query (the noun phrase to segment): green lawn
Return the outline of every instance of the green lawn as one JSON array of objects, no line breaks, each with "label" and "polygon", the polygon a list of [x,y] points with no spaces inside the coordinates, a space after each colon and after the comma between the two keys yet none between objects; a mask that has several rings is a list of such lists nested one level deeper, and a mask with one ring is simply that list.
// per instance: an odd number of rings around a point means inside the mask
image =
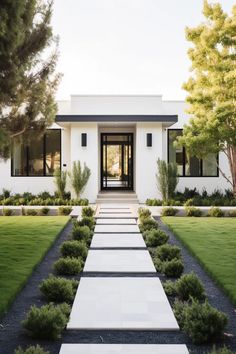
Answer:
[{"label": "green lawn", "polygon": [[39,216],[15,216],[5,217],[1,216],[0,219],[0,315],[7,310],[8,307],[18,292],[23,286],[35,267],[41,260],[56,238],[58,234],[62,229],[68,220],[68,217],[60,216],[61,217]]},{"label": "green lawn", "polygon": [[208,272],[225,291],[228,295],[234,304],[236,304],[236,218],[209,218],[171,217],[163,217],[162,220],[172,229],[175,234],[192,253],[200,262]]}]

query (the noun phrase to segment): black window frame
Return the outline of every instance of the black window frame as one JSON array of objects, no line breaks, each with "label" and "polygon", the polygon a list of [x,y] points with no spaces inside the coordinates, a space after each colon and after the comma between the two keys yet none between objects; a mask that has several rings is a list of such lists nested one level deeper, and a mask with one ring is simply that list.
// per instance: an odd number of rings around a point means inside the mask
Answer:
[{"label": "black window frame", "polygon": [[30,147],[28,144],[26,147],[26,160],[27,174],[23,175],[14,175],[13,172],[13,151],[11,154],[11,177],[23,177],[21,178],[28,177],[34,177],[32,178],[38,177],[36,178],[45,177],[53,177],[53,174],[46,174],[46,150],[47,152],[46,145],[46,137],[47,131],[59,131],[60,141],[60,169],[61,171],[62,162],[61,145],[62,147],[61,136],[61,129],[47,129],[43,136],[43,174],[41,175],[30,175],[29,172],[29,153]]},{"label": "black window frame", "polygon": [[[186,149],[183,145],[182,149],[183,159],[183,174],[181,175],[179,175],[179,177],[184,178],[218,178],[219,176],[219,168],[217,165],[217,174],[213,176],[211,175],[203,175],[203,159],[200,159],[200,175],[186,175]],[[167,132],[167,157],[168,163],[170,162],[169,159],[169,149],[170,135],[170,131],[183,131],[183,129],[179,128],[174,129],[174,128],[172,129],[168,129]],[[219,153],[217,153],[217,164],[219,164]]]}]

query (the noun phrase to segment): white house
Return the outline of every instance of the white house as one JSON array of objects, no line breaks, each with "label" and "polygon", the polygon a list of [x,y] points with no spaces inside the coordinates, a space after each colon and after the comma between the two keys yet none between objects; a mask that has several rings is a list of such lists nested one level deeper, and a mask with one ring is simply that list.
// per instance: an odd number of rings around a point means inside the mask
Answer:
[{"label": "white house", "polygon": [[11,159],[0,163],[0,190],[4,188],[9,189],[14,193],[22,193],[28,191],[36,194],[43,191],[54,192],[55,188],[53,176],[53,172],[56,167],[60,167],[64,170],[70,170],[73,161],[79,160],[86,163],[91,170],[91,176],[83,195],[91,202],[96,202],[99,192],[118,191],[134,192],[140,202],[144,202],[148,198],[160,197],[156,184],[157,160],[158,158],[177,162],[180,176],[178,190],[182,190],[186,187],[192,188],[196,187],[200,192],[204,187],[209,193],[217,188],[223,190],[230,187],[220,174],[214,159],[218,158],[220,166],[226,174],[230,175],[228,163],[226,157],[222,154],[216,157],[210,156],[204,160],[186,157],[184,149],[177,149],[172,145],[176,135],[181,134],[183,126],[189,119],[185,112],[185,103],[180,101],[163,101],[161,95],[72,95],[70,101],[59,101],[56,122],[40,141],[36,139],[30,146],[14,145]]}]

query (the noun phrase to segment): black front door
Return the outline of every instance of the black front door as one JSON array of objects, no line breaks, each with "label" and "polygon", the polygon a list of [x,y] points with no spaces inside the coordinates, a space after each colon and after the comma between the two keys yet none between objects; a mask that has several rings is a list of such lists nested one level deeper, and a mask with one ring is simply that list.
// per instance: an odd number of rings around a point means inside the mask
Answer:
[{"label": "black front door", "polygon": [[102,133],[101,136],[101,190],[133,190],[133,133]]}]

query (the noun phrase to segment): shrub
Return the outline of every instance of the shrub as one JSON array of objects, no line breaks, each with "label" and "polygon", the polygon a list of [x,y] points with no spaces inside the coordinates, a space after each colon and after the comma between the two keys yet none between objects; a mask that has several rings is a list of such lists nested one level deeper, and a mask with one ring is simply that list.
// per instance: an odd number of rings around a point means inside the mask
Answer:
[{"label": "shrub", "polygon": [[90,230],[94,230],[94,227],[96,222],[94,218],[92,217],[83,217],[81,220],[77,221],[77,225],[80,226],[88,226]]},{"label": "shrub", "polygon": [[3,216],[9,216],[13,215],[13,210],[11,209],[5,208],[2,210]]},{"label": "shrub", "polygon": [[30,216],[34,216],[38,215],[38,214],[37,210],[33,209],[25,209],[25,215]]},{"label": "shrub", "polygon": [[67,178],[67,171],[63,171],[59,168],[57,168],[54,173],[54,183],[56,184],[57,192],[58,196],[63,199],[65,195],[66,182]]},{"label": "shrub", "polygon": [[193,273],[183,275],[182,277],[175,282],[175,287],[177,295],[180,300],[186,301],[190,299],[191,298],[193,298],[197,300],[203,300],[205,297],[205,293],[203,285],[196,274],[192,272]]},{"label": "shrub", "polygon": [[160,259],[155,256],[154,255],[153,262],[155,267],[157,271],[161,272],[162,270],[162,263]]},{"label": "shrub", "polygon": [[162,200],[156,199],[147,199],[146,201],[146,205],[151,206],[161,206],[162,204]]},{"label": "shrub", "polygon": [[179,180],[178,176],[177,165],[176,163],[167,163],[166,161],[158,159],[157,163],[158,169],[158,173],[156,174],[157,184],[159,190],[162,196],[162,198],[165,202],[168,199],[173,197],[176,188]]},{"label": "shrub", "polygon": [[202,211],[198,208],[194,207],[189,207],[191,206],[185,208],[186,216],[191,217],[200,217],[202,215]]},{"label": "shrub", "polygon": [[54,269],[57,275],[76,275],[81,272],[82,268],[81,260],[74,258],[67,257],[65,258],[61,258],[57,260],[54,264]]},{"label": "shrub", "polygon": [[85,163],[84,164],[84,168],[81,167],[81,165],[80,161],[74,161],[73,164],[72,168],[72,172],[70,173],[69,174],[71,181],[72,186],[76,194],[77,199],[79,199],[88,181],[91,174],[91,172],[89,168],[87,167]]},{"label": "shrub", "polygon": [[153,229],[151,230],[149,230],[144,233],[144,237],[146,242],[146,245],[149,247],[155,247],[160,246],[164,244],[168,241],[169,237],[164,231],[157,229],[158,230]]},{"label": "shrub", "polygon": [[215,207],[212,207],[208,212],[208,214],[207,215],[211,217],[222,217],[224,216],[224,212],[219,208]]},{"label": "shrub", "polygon": [[175,258],[178,259],[182,258],[181,257],[180,247],[179,249],[179,247],[168,244],[165,244],[157,248],[156,254],[158,258],[162,261],[169,261]]},{"label": "shrub", "polygon": [[138,213],[140,221],[142,222],[143,220],[151,217],[151,212],[150,210],[146,208],[141,208],[141,207],[138,209]]},{"label": "shrub", "polygon": [[175,258],[173,260],[167,261],[162,262],[161,269],[164,274],[168,277],[172,277],[176,278],[180,277],[183,272],[184,268],[184,266],[182,260]]},{"label": "shrub", "polygon": [[55,340],[60,337],[61,332],[65,327],[67,323],[70,311],[70,306],[67,304],[53,305],[51,302],[50,304],[43,306],[40,308],[33,306],[30,309],[25,320],[22,322],[24,327],[30,334],[34,338]]},{"label": "shrub", "polygon": [[43,209],[42,207],[40,211],[42,215],[48,215],[48,214],[50,210],[49,208],[45,207]]},{"label": "shrub", "polygon": [[236,210],[232,210],[228,212],[228,216],[231,217],[236,217]]},{"label": "shrub", "polygon": [[174,208],[170,207],[165,207],[167,208],[163,208],[161,212],[161,215],[164,216],[175,216],[177,214],[178,210]]},{"label": "shrub", "polygon": [[60,250],[63,257],[73,257],[77,258],[81,257],[84,261],[86,259],[87,255],[87,247],[85,242],[81,241],[73,240],[75,241],[65,241],[62,245]]},{"label": "shrub", "polygon": [[163,285],[164,290],[167,296],[176,296],[177,294],[176,289],[176,285],[175,287],[176,282],[169,280],[168,280],[164,282]]},{"label": "shrub", "polygon": [[194,199],[192,198],[189,199],[188,198],[184,204],[186,206],[193,206],[194,204]]},{"label": "shrub", "polygon": [[158,224],[157,221],[150,217],[149,218],[145,218],[147,219],[142,220],[141,224],[139,224],[140,231],[143,233],[144,232],[152,229],[156,229],[158,228]]},{"label": "shrub", "polygon": [[178,301],[174,306],[174,311],[177,319],[181,327],[184,331],[192,340],[196,344],[200,344],[210,342],[215,340],[219,340],[223,335],[226,326],[228,322],[228,317],[223,313],[219,311],[215,308],[209,305],[209,304],[206,300],[203,304],[198,302],[197,300],[192,300],[192,302],[188,304],[185,303],[182,307]]},{"label": "shrub", "polygon": [[51,275],[46,279],[44,280],[40,286],[40,290],[47,300],[51,302],[58,302],[56,303],[64,302],[69,303],[73,301],[75,293],[75,290],[78,285],[78,282],[74,280],[69,280],[64,278],[56,277],[55,277]]},{"label": "shrub", "polygon": [[93,217],[95,213],[94,209],[91,207],[83,207],[82,210],[82,217]]},{"label": "shrub", "polygon": [[72,207],[59,207],[58,210],[58,214],[61,215],[69,215],[71,213],[72,209]]},{"label": "shrub", "polygon": [[209,351],[208,354],[234,354],[236,353],[231,351],[231,350],[224,346],[223,348],[216,350],[214,347],[213,349],[210,353]]},{"label": "shrub", "polygon": [[15,354],[51,354],[47,351],[44,351],[42,347],[38,345],[34,346],[31,346],[29,347],[25,350],[24,350],[20,347],[15,350]]},{"label": "shrub", "polygon": [[88,226],[76,226],[76,224],[73,228],[72,232],[72,236],[74,240],[83,241],[87,242],[88,243],[91,237],[91,232]]}]

